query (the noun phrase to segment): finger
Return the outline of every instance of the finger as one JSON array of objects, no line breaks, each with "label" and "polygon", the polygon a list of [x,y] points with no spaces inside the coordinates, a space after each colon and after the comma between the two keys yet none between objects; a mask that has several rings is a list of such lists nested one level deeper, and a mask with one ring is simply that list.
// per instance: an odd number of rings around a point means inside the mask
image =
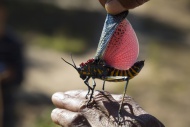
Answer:
[{"label": "finger", "polygon": [[128,10],[131,9],[132,9],[141,5],[150,0],[107,0],[106,5],[105,3],[105,8],[108,13],[115,15]]},{"label": "finger", "polygon": [[105,7],[105,4],[107,0],[99,0],[100,4],[104,7]]},{"label": "finger", "polygon": [[118,14],[127,10],[129,9],[127,9],[121,5],[121,3],[117,0],[108,0],[105,5],[105,10],[106,8],[107,13],[114,15]]},{"label": "finger", "polygon": [[82,98],[80,99],[85,99],[87,92],[88,91],[80,90],[70,90],[72,91],[67,91],[63,94],[67,94],[73,97]]},{"label": "finger", "polygon": [[69,111],[64,109],[60,109],[56,108],[58,109],[54,109],[51,114],[51,119],[52,117],[53,122],[57,124],[66,127],[64,126],[69,127],[79,126],[80,125],[81,127],[84,126],[88,126],[90,127],[90,125],[88,121],[86,119],[81,113]]},{"label": "finger", "polygon": [[[72,97],[71,95],[60,92],[58,92],[52,95],[52,100],[53,104],[59,108],[61,108],[69,110],[75,112],[79,111],[84,108],[86,107],[86,101],[87,101],[84,96],[84,100],[83,98],[82,100],[80,96],[75,96],[74,98],[72,94]],[[79,93],[78,95],[80,95]]]},{"label": "finger", "polygon": [[150,0],[118,0],[124,8],[128,9],[132,9],[141,5]]}]

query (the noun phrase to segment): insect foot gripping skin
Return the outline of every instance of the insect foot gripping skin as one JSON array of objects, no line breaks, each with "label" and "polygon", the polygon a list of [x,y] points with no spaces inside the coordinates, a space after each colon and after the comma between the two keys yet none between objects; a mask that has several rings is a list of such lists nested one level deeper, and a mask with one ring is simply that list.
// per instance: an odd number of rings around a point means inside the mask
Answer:
[{"label": "insect foot gripping skin", "polygon": [[[71,57],[73,64],[72,64],[68,62],[62,58],[66,63],[74,67],[78,72],[80,76],[81,77],[88,88],[88,92],[86,96],[86,99],[89,94],[90,94],[90,98],[87,104],[87,107],[92,100],[94,91],[96,85],[95,80],[95,78],[103,80],[103,90],[104,88],[105,81],[113,82],[117,82],[126,81],[126,83],[122,101],[119,108],[118,113],[118,119],[119,119],[121,115],[121,111],[129,80],[136,76],[141,70],[142,69],[144,65],[144,61],[140,61],[136,62],[136,60],[138,56],[139,50],[139,46],[137,38],[135,33],[132,27],[126,17],[128,15],[128,11],[124,12],[117,15],[113,15],[107,14],[103,29],[98,46],[94,59],[90,59],[86,62],[85,63],[81,63],[79,67],[76,67],[76,66],[72,57],[71,55]],[[91,77],[93,81],[93,83],[92,87],[90,86],[88,82]],[[91,90],[91,95],[90,93]]]}]

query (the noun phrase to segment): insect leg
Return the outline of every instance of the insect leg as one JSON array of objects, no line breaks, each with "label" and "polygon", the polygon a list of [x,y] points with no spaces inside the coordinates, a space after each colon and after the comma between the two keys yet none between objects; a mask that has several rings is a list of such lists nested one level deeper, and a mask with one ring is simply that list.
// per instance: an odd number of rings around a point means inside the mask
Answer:
[{"label": "insect leg", "polygon": [[93,97],[94,90],[96,86],[96,82],[95,82],[94,78],[92,78],[93,82],[93,88],[90,90],[92,90],[89,101],[88,101],[87,105],[90,103]]},{"label": "insect leg", "polygon": [[102,90],[104,91],[105,89],[105,79],[103,82]]},{"label": "insect leg", "polygon": [[88,82],[90,78],[88,75],[87,77],[84,81],[84,82],[88,88],[88,91],[86,95],[86,99],[87,99],[90,92],[91,89],[92,91],[92,87],[90,87]]},{"label": "insect leg", "polygon": [[121,113],[121,109],[123,105],[123,103],[125,96],[128,84],[129,80],[130,79],[126,77],[126,79],[125,77],[126,83],[123,95],[122,99],[118,112],[118,120],[120,123]]}]

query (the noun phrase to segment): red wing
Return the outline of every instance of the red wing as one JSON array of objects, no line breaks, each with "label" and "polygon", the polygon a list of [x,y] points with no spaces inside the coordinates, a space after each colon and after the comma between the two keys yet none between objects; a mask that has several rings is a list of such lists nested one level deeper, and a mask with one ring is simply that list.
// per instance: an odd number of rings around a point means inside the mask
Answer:
[{"label": "red wing", "polygon": [[127,20],[123,20],[117,27],[110,40],[107,46],[103,56],[103,59],[108,65],[121,70],[126,70],[128,69],[135,63],[138,56],[139,51],[139,47],[138,40],[134,31],[131,25]]}]

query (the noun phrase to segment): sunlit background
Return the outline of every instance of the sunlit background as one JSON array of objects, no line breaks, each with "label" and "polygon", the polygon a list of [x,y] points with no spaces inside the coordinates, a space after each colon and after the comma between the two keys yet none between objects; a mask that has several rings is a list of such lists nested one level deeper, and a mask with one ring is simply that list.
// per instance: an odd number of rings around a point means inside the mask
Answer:
[{"label": "sunlit background", "polygon": [[[22,40],[24,44],[25,70],[24,80],[20,89],[16,97],[17,103],[16,110],[19,117],[18,127],[50,127],[57,126],[50,120],[50,115],[51,111],[54,107],[51,102],[51,95],[58,91],[66,91],[76,89],[87,89],[83,82],[78,75],[75,69],[63,62],[61,56],[70,62],[70,53],[73,53],[74,59],[77,64],[84,62],[94,57],[106,14],[104,10],[97,0],[13,0],[9,0],[8,4],[9,18],[8,23],[10,28],[12,28]],[[190,95],[190,0],[152,0],[142,6],[131,10],[128,18],[137,33],[140,45],[140,50],[139,59],[145,59],[145,66],[139,75],[130,81],[127,94],[131,96],[148,112],[160,120],[167,127],[190,127],[190,100],[188,99]],[[124,88],[124,83],[106,83],[105,89],[112,93],[122,93]],[[102,81],[97,81],[97,89],[101,89],[102,85]]]}]

